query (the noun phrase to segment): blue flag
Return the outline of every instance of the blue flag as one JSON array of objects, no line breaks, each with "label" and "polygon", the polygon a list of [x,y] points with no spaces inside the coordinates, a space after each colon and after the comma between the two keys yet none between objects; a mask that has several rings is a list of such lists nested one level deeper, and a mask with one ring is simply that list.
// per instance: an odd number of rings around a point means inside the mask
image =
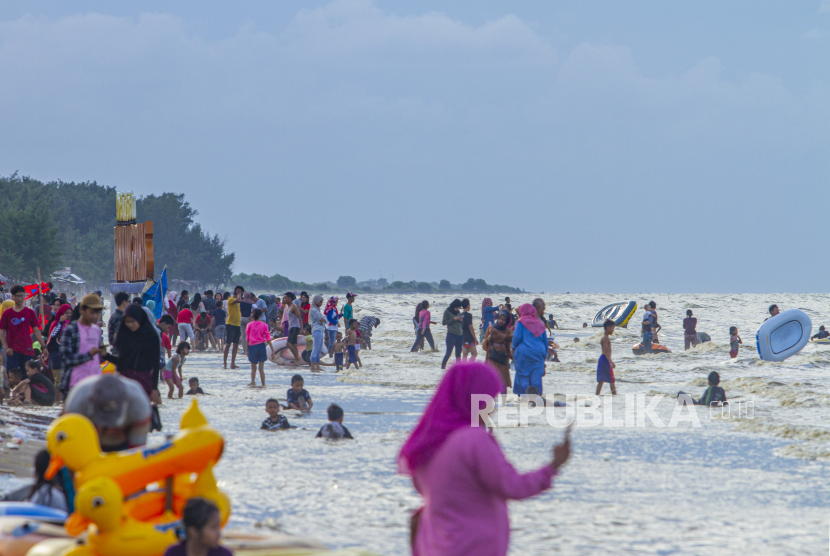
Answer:
[{"label": "blue flag", "polygon": [[162,316],[164,308],[163,306],[163,302],[167,294],[167,283],[166,266],[165,266],[160,276],[160,280],[155,283],[144,293],[142,297],[145,305],[148,300],[153,300],[155,304],[153,312],[157,320]]}]

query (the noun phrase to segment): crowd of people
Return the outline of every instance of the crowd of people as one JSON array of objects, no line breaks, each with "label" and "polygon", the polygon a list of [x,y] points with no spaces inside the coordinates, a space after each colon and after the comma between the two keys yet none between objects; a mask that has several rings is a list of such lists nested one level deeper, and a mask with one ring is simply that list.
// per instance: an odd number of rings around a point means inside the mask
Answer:
[{"label": "crowd of people", "polygon": [[[101,448],[108,452],[144,445],[151,430],[162,428],[157,407],[163,402],[158,390],[163,381],[169,398],[204,394],[197,377],[188,377],[186,393],[183,368],[193,352],[221,354],[224,368],[237,369],[237,355],[246,356],[251,366],[250,386],[265,385],[264,363],[282,352],[289,366],[307,365],[314,373],[332,365],[338,370],[361,366],[360,351],[372,348],[371,337],[381,320],[374,316],[355,317],[356,294],[349,292],[342,307],[338,297],[287,292],[280,297],[256,295],[237,285],[232,292],[169,292],[160,307],[121,291],[114,295],[111,316],[103,322],[104,299],[99,291],[82,297],[47,294],[32,307],[24,288],[14,285],[0,307],[0,339],[3,349],[4,397],[11,404],[48,406],[63,403],[65,412],[86,415],[98,430]],[[491,298],[483,298],[477,328],[470,298],[452,300],[441,314],[446,333],[441,369],[447,369],[429,406],[402,449],[398,461],[399,471],[410,475],[427,502],[411,521],[414,554],[505,554],[508,540],[506,500],[526,498],[547,489],[570,453],[568,438],[554,448],[553,461],[532,473],[518,474],[510,465],[486,429],[470,427],[472,394],[486,394],[497,399],[496,407],[504,404],[508,389],[520,397],[537,396],[545,404],[543,381],[546,362],[559,361],[553,331],[559,328],[542,297],[514,308],[507,297],[496,306]],[[293,375],[284,404],[274,398],[266,399],[263,431],[294,429],[283,410],[309,412],[315,406],[301,374]],[[184,522],[189,545],[218,550],[217,512],[210,502],[195,498],[186,505]],[[30,500],[72,511],[71,482],[61,475],[45,480],[48,453],[38,454]],[[607,382],[616,395],[611,338],[617,325],[609,320],[604,322],[597,368],[597,396]],[[427,299],[417,304],[412,321],[417,335],[410,351],[436,350],[431,305]],[[327,407],[327,421],[316,437],[335,439],[354,438],[344,423],[345,411],[334,402]],[[681,391],[677,397],[690,403],[706,405],[728,403],[718,373],[709,373],[707,389],[697,401]],[[643,349],[650,352],[661,330],[654,300],[646,304],[641,326]],[[685,349],[698,345],[697,320],[689,309],[683,322]],[[730,328],[730,355],[736,358],[742,341],[735,326]],[[489,511],[474,516],[464,510],[472,503]],[[191,554],[189,548],[178,545],[167,554]],[[815,338],[830,337],[822,326]],[[771,306],[770,316],[777,314],[778,306]],[[104,372],[109,365],[117,372]]]}]

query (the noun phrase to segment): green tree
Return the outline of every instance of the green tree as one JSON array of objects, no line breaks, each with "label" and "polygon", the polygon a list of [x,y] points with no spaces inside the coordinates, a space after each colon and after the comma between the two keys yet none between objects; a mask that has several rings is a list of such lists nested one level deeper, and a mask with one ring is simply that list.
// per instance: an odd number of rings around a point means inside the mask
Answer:
[{"label": "green tree", "polygon": [[27,282],[36,282],[38,267],[43,279],[48,279],[60,265],[61,253],[58,244],[58,226],[54,224],[48,205],[43,199],[20,209],[10,205],[0,213],[0,269],[12,279]]},{"label": "green tree", "polygon": [[355,287],[357,282],[355,278],[350,276],[340,276],[337,280],[337,285],[341,288],[345,289]]},{"label": "green tree", "polygon": [[165,193],[159,196],[151,195],[138,199],[136,210],[138,221],[154,221],[154,245],[156,266],[159,271],[166,264],[170,277],[188,280],[196,280],[204,284],[219,285],[229,281],[232,275],[231,268],[235,259],[235,254],[225,252],[225,242],[217,235],[211,236],[201,228],[200,224],[193,222],[197,212],[186,202],[183,194]]},{"label": "green tree", "polygon": [[433,291],[432,287],[429,283],[423,282],[418,282],[415,288],[416,291],[420,293],[430,293]]},{"label": "green tree", "polygon": [[439,283],[439,290],[443,292],[452,290],[452,286],[451,284],[448,280],[444,279],[441,279]]}]

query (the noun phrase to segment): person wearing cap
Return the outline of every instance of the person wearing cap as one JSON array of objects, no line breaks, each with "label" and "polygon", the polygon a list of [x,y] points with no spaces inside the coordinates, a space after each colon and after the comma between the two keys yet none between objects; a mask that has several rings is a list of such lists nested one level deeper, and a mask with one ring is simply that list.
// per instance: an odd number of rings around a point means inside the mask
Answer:
[{"label": "person wearing cap", "polygon": [[66,401],[64,412],[84,415],[91,420],[98,432],[101,449],[105,452],[118,451],[146,444],[147,437],[150,428],[152,411],[150,401],[141,384],[134,380],[115,374],[104,374],[86,378],[73,387]]},{"label": "person wearing cap", "polygon": [[66,396],[71,388],[87,377],[100,374],[100,353],[106,353],[106,349],[102,342],[102,330],[97,324],[103,308],[100,298],[94,294],[88,294],[81,299],[79,314],[79,319],[66,326],[61,341],[60,349],[61,359],[64,365],[64,369],[58,389]]}]

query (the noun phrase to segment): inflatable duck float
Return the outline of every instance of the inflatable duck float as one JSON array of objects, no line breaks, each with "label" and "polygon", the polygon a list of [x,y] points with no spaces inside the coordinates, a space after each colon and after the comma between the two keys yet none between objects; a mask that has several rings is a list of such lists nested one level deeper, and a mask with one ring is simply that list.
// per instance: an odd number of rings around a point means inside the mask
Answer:
[{"label": "inflatable duck float", "polygon": [[101,451],[97,432],[90,419],[78,414],[63,415],[54,421],[47,432],[47,448],[51,455],[51,461],[45,477],[51,479],[64,465],[75,473],[75,487],[79,488],[88,481],[100,477],[111,477],[127,496],[145,489],[149,484],[179,474],[199,473],[208,465],[213,465],[221,456],[224,446],[224,441],[221,435],[209,425],[198,408],[198,401],[194,398],[189,409],[183,415],[181,421],[181,431],[170,440],[159,446],[152,448],[143,447],[118,452],[106,453]]},{"label": "inflatable duck float", "polygon": [[80,535],[89,528],[88,545],[80,545],[64,552],[63,556],[117,555],[122,556],[161,556],[167,547],[178,542],[175,531],[180,523],[180,518],[171,511],[165,512],[157,518],[147,521],[140,521],[127,515],[123,495],[118,485],[113,479],[106,477],[98,477],[87,482],[78,490],[75,501],[76,509],[65,524],[67,532],[72,535]]}]

